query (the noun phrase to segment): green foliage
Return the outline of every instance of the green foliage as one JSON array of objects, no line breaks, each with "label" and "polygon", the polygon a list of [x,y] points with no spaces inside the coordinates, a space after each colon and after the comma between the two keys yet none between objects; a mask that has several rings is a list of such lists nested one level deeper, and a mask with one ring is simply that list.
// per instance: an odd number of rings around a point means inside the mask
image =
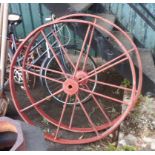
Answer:
[{"label": "green foliage", "polygon": [[144,97],[141,93],[137,100],[136,105],[137,106],[139,106],[142,101],[144,100]]},{"label": "green foliage", "polygon": [[116,151],[117,149],[116,145],[112,143],[110,143],[106,146],[105,151]]},{"label": "green foliage", "polygon": [[120,147],[118,147],[112,143],[110,143],[106,146],[105,151],[135,151],[138,149],[136,147],[127,145]]},{"label": "green foliage", "polygon": [[128,88],[132,85],[131,84],[129,80],[125,78],[122,82],[121,85],[122,85]]},{"label": "green foliage", "polygon": [[125,146],[117,148],[118,151],[136,151],[138,149],[136,147],[132,146],[125,145]]}]

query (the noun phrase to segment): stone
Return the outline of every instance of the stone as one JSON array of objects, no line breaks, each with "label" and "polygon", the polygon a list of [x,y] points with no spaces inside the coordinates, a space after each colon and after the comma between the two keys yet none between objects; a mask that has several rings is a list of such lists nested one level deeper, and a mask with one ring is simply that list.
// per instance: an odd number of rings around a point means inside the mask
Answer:
[{"label": "stone", "polygon": [[142,145],[141,146],[140,150],[143,151],[150,151],[151,149],[150,150],[150,145],[146,143],[144,146],[144,144]]},{"label": "stone", "polygon": [[143,141],[147,143],[151,143],[152,139],[148,137],[144,137],[143,140]]},{"label": "stone", "polygon": [[136,145],[138,141],[137,137],[133,136],[135,135],[130,134],[125,137],[124,138],[126,141],[127,145]]},{"label": "stone", "polygon": [[152,124],[155,129],[155,121],[153,121]]},{"label": "stone", "polygon": [[152,139],[151,146],[151,150],[155,150],[155,138],[153,141]]},{"label": "stone", "polygon": [[123,139],[121,140],[120,140],[118,145],[120,146],[124,146],[127,145],[125,140]]},{"label": "stone", "polygon": [[122,139],[123,139],[124,135],[122,132],[120,133],[119,134],[119,138]]}]

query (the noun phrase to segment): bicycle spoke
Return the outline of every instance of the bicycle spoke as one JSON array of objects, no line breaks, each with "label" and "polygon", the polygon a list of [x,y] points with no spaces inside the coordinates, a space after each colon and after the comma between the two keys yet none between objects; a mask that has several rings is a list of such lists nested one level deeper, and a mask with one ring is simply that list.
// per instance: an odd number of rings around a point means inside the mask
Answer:
[{"label": "bicycle spoke", "polygon": [[67,80],[67,76],[64,69],[63,69],[62,65],[59,60],[53,48],[49,42],[44,32],[42,30],[41,32],[43,36],[51,51],[57,62],[57,63],[62,71],[64,75],[66,78]]},{"label": "bicycle spoke", "polygon": [[[61,88],[61,87],[59,84],[58,86],[53,86],[54,88],[53,92],[54,91],[56,90]],[[52,85],[51,86],[52,88]],[[51,92],[52,92],[52,91],[51,90]],[[60,88],[59,88],[59,87],[60,87]]]},{"label": "bicycle spoke", "polygon": [[[47,83],[49,84],[47,85],[50,85],[49,88],[54,87],[55,89],[57,85],[58,87],[59,83],[54,83],[53,85],[53,81],[51,81]],[[61,80],[65,78],[58,78],[59,80],[62,79]]]},{"label": "bicycle spoke", "polygon": [[19,111],[22,112],[23,112],[29,109],[42,103],[45,101],[49,100],[49,99],[58,94],[62,92],[64,90],[62,89],[59,90],[52,94],[36,102],[31,105],[26,107]]},{"label": "bicycle spoke", "polygon": [[58,43],[62,49],[64,53],[66,56],[66,57],[74,69],[75,69],[75,67],[68,54],[67,53],[67,52],[63,46],[57,35],[56,35],[54,31],[53,34]]},{"label": "bicycle spoke", "polygon": [[14,66],[14,70],[15,69],[22,71],[23,71],[32,75],[33,75],[47,79],[51,81],[52,81],[63,84],[63,81],[55,80],[57,79],[52,78],[39,74],[36,73],[22,68],[23,67]]},{"label": "bicycle spoke", "polygon": [[129,103],[124,101],[122,101],[118,99],[116,99],[112,97],[98,93],[82,88],[79,88],[79,89],[88,93],[90,93],[94,95],[99,96],[103,98],[108,99],[112,101],[114,101],[122,104],[129,105]]},{"label": "bicycle spoke", "polygon": [[56,139],[59,131],[62,120],[66,109],[67,104],[69,96],[70,95],[67,95],[65,101],[64,105],[63,106],[63,107],[60,118],[57,128],[55,136],[55,140]]},{"label": "bicycle spoke", "polygon": [[[26,64],[27,66],[36,68],[42,70],[40,69],[47,71],[52,72],[50,73],[55,73],[59,74],[64,75],[64,73],[57,70],[55,70],[47,68],[42,67],[35,65],[30,64]],[[67,76],[73,76],[70,74],[66,73]]]}]

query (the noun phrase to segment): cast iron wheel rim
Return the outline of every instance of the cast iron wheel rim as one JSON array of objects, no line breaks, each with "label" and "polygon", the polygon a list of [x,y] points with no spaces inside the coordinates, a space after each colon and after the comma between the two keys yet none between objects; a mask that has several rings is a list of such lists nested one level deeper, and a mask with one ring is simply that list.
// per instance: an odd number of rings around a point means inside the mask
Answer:
[{"label": "cast iron wheel rim", "polygon": [[[68,130],[67,129],[61,125],[61,118],[59,121],[57,125],[58,126],[56,132],[55,136],[51,136],[53,135],[51,134],[44,133],[46,138],[55,142],[67,144],[80,144],[92,142],[99,140],[105,137],[115,130],[125,118],[131,110],[133,107],[140,93],[142,81],[142,73],[141,62],[139,54],[136,46],[125,32],[117,26],[106,19],[94,15],[86,14],[72,14],[74,15],[70,15],[57,19],[53,22],[44,25],[33,31],[23,42],[19,47],[14,57],[13,61],[11,65],[10,84],[10,88],[12,97],[16,108],[22,118],[27,122],[33,125],[33,121],[21,110],[21,107],[16,95],[14,83],[12,76],[13,76],[13,70],[15,66],[16,59],[25,42],[34,35],[34,34],[39,32],[40,30],[45,28],[55,23],[76,22],[87,24],[99,29],[109,34],[123,50],[126,53],[123,55],[127,56],[131,69],[132,74],[133,84],[132,89],[124,89],[132,92],[131,97],[130,103],[128,103],[128,105],[124,113],[117,117],[111,125],[98,128],[89,128],[92,130],[86,130],[84,131],[80,130],[83,132],[91,132],[96,131],[96,136],[90,138],[82,139],[64,139],[60,137],[57,137],[59,132],[59,128]],[[68,18],[83,17],[81,16],[87,17],[91,17],[95,19],[99,19],[111,25],[112,25],[120,31],[129,41],[132,44],[133,48],[131,51],[135,51],[135,53],[137,57],[139,67],[139,73],[138,88],[136,88],[137,79],[136,78],[134,66],[130,56],[127,50],[126,49],[118,39],[109,32],[99,25],[91,22],[81,20],[73,19],[66,19]],[[101,134],[97,132],[104,129],[108,129]],[[72,127],[71,129],[72,132],[78,132],[78,130],[72,130]],[[25,73],[24,71],[22,67],[23,75],[23,77]],[[38,111],[38,109],[33,105],[36,110]],[[24,64],[23,62],[23,67],[25,67]],[[62,116],[64,115],[61,112]],[[108,61],[109,65],[111,62],[109,63]],[[28,49],[27,52],[28,54]],[[114,65],[113,61],[112,62]],[[66,99],[68,98],[67,96]]]}]

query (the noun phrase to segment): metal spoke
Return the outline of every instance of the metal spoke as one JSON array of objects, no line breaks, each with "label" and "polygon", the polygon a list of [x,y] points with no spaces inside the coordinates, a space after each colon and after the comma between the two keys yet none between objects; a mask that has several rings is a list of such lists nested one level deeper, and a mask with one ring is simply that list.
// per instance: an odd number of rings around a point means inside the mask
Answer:
[{"label": "metal spoke", "polygon": [[[94,31],[95,27],[93,26],[90,36],[90,37],[87,49],[85,57],[83,67],[82,69],[84,72],[86,64],[90,50],[91,45],[93,36],[94,35]],[[96,23],[96,17],[94,20],[94,23]]]},{"label": "metal spoke", "polygon": [[44,32],[41,30],[41,32],[45,40],[51,51],[57,62],[57,63],[62,71],[64,75],[66,78],[67,80],[67,76],[62,66],[62,65],[59,60],[53,48],[49,42]]},{"label": "metal spoke", "polygon": [[64,102],[63,107],[60,118],[57,128],[55,136],[55,138],[56,140],[60,127],[64,114],[64,113],[66,109],[67,104],[69,96],[70,95],[67,95],[65,100],[65,104]]},{"label": "metal spoke", "polygon": [[106,99],[110,99],[109,100],[117,102],[122,104],[129,105],[129,103],[124,101],[122,101],[118,99],[116,99],[112,97],[98,93],[82,88],[79,88],[79,89],[88,93],[94,94],[94,95],[102,97]]},{"label": "metal spoke", "polygon": [[58,94],[62,92],[64,90],[62,89],[61,89],[56,92],[38,101],[29,106],[27,106],[27,107],[22,109],[22,110],[19,111],[22,112],[23,112],[29,109],[42,103],[45,101],[49,100],[49,99]]},{"label": "metal spoke", "polygon": [[75,69],[75,67],[69,56],[68,56],[67,52],[63,46],[61,42],[55,33],[54,31],[53,34],[58,43],[62,49],[63,51],[66,56],[66,57],[74,69]]},{"label": "metal spoke", "polygon": [[[53,81],[52,81],[48,82],[48,85],[50,85],[49,88],[54,87],[52,88],[56,88],[56,85],[58,88],[59,83],[54,83],[53,85]],[[57,78],[60,80],[61,79],[65,79],[63,78]]]},{"label": "metal spoke", "polygon": [[76,97],[84,113],[88,120],[88,121],[92,127],[97,136],[99,136],[99,134],[94,123],[92,121],[90,117],[85,108],[81,102],[77,94]]},{"label": "metal spoke", "polygon": [[99,68],[99,67],[94,70],[98,69],[99,70],[94,73],[90,74],[87,74],[89,75],[78,82],[80,82],[93,76],[100,73],[105,71],[123,62],[129,59],[127,58],[123,58],[123,59],[112,64],[104,68],[97,69]]},{"label": "metal spoke", "polygon": [[116,84],[111,84],[106,82],[106,83],[101,81],[97,81],[92,79],[88,79],[88,81],[99,84],[105,86],[113,87],[114,88],[121,89],[125,91],[130,91],[131,93],[132,89],[121,86],[115,85]]},{"label": "metal spoke", "polygon": [[[84,78],[78,81],[79,83],[95,75],[95,74],[99,74],[99,73],[107,70],[125,61],[129,59],[126,57],[122,59],[121,58],[127,55],[125,54],[127,53],[124,53],[119,56],[115,58],[100,66],[89,72],[87,77]],[[134,50],[135,49],[132,49],[128,51],[128,53]],[[119,60],[120,59],[122,60]]]},{"label": "metal spoke", "polygon": [[73,120],[75,112],[75,110],[77,103],[77,98],[75,98],[75,101],[73,107],[71,116],[69,126],[70,129],[72,126]]},{"label": "metal spoke", "polygon": [[52,81],[63,84],[63,81],[55,80],[57,79],[52,78],[39,74],[33,72],[22,68],[23,67],[14,66],[14,69],[20,70],[24,72],[26,72],[32,75],[33,75],[47,79],[51,81]]},{"label": "metal spoke", "polygon": [[86,32],[84,40],[82,46],[78,59],[76,64],[74,72],[73,77],[75,76],[80,62],[83,54],[86,43],[90,30],[91,25],[89,25]]},{"label": "metal spoke", "polygon": [[[97,105],[104,116],[111,125],[111,121],[109,117],[102,106],[100,104],[94,95],[91,93],[91,95],[93,99],[94,100],[96,105]],[[88,90],[90,90],[88,86],[86,85],[85,85]]]},{"label": "metal spoke", "polygon": [[[64,73],[57,70],[55,70],[47,68],[41,67],[36,65],[30,64],[26,64],[26,66],[33,67],[35,68],[44,70],[52,73],[56,73],[59,74],[64,75]],[[70,74],[66,73],[67,76],[73,76]]]}]

